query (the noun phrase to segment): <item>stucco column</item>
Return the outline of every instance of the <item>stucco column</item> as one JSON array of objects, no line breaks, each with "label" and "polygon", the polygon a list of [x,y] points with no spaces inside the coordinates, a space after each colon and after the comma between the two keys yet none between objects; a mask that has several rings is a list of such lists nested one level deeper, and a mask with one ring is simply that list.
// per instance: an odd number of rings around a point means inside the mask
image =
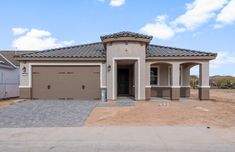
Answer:
[{"label": "stucco column", "polygon": [[134,75],[135,79],[134,79],[135,93],[135,100],[138,100],[139,95],[138,86],[139,88],[139,83],[138,78],[139,80],[138,72],[139,74],[138,67],[138,61],[135,61],[134,66]]},{"label": "stucco column", "polygon": [[102,72],[101,70],[102,73],[101,78],[102,76],[101,89],[101,101],[106,101],[107,99],[107,88],[106,77],[107,79],[106,72],[107,71],[106,66],[107,66],[106,63],[102,63],[102,69],[101,67]]},{"label": "stucco column", "polygon": [[190,95],[190,66],[188,65],[182,65],[181,68],[181,81],[180,96],[183,97],[189,97]]},{"label": "stucco column", "polygon": [[150,100],[151,96],[151,89],[150,80],[150,76],[151,62],[146,62],[145,65],[145,92],[146,100]]},{"label": "stucco column", "polygon": [[116,80],[117,76],[116,78],[117,69],[117,65],[116,61],[111,59],[107,59],[107,67],[108,67],[110,66],[110,70],[108,70],[108,68],[106,68],[107,70],[106,71],[107,81],[106,85],[107,83],[107,100],[116,100],[117,96],[116,95],[116,88],[117,82]]},{"label": "stucco column", "polygon": [[208,100],[209,98],[209,88],[210,90],[209,81],[209,63],[208,61],[206,62],[202,62],[200,65],[200,79],[199,94],[199,99],[202,100]]},{"label": "stucco column", "polygon": [[[24,63],[25,62],[21,62],[20,65],[19,71],[20,75],[20,84],[19,88],[20,98],[29,99],[33,98],[32,97],[32,87],[30,83],[31,78],[30,78],[32,75],[30,68],[31,70],[31,68],[28,62]],[[23,71],[23,68],[25,68],[25,71]]]},{"label": "stucco column", "polygon": [[180,68],[179,63],[175,62],[176,63],[172,63],[172,79],[171,94],[171,100],[179,100],[180,96],[180,87],[179,83],[180,75]]},{"label": "stucco column", "polygon": [[116,100],[117,98],[117,61],[114,60],[113,63],[114,61],[113,66],[113,86],[112,84],[113,88],[113,90],[112,88],[113,92],[113,100]]}]

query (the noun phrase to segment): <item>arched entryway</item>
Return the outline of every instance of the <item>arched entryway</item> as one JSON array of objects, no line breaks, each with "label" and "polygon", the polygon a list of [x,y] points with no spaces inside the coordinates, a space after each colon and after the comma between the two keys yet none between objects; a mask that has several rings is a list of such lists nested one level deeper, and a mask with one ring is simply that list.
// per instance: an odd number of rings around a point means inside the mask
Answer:
[{"label": "arched entryway", "polygon": [[182,97],[190,97],[190,69],[198,64],[200,68],[199,76],[198,97],[201,100],[209,99],[209,62],[207,61],[196,62],[188,61],[179,62],[179,61],[166,62],[164,61],[159,61],[155,62],[150,62],[146,64],[146,97],[149,98],[154,97],[158,97],[165,98],[173,100],[178,100]]},{"label": "arched entryway", "polygon": [[167,62],[153,62],[155,63],[151,63],[149,69],[150,69],[149,74],[150,72],[149,76],[150,80],[149,79],[150,84],[149,84],[151,88],[151,93],[150,91],[151,97],[158,97],[163,98],[170,99],[171,95],[172,76],[171,73],[172,75],[171,69],[172,71],[172,64]]},{"label": "arched entryway", "polygon": [[196,77],[196,84],[194,84],[194,89],[198,89],[197,93],[198,99],[202,100],[209,99],[209,63],[207,62],[184,62],[180,64],[180,97],[190,97],[190,90],[192,86],[192,83],[190,86],[190,71],[193,67],[197,66],[199,67],[198,80]]}]

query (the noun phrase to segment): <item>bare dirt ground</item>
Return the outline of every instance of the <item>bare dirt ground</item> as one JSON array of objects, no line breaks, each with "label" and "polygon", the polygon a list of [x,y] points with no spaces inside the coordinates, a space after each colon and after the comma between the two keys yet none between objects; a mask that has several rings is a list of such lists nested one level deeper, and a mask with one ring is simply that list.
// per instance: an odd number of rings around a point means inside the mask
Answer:
[{"label": "bare dirt ground", "polygon": [[6,107],[12,104],[14,102],[10,99],[8,100],[0,100],[0,109],[2,107]]},{"label": "bare dirt ground", "polygon": [[226,128],[235,126],[235,90],[229,90],[211,89],[210,93],[211,95],[211,100],[207,101],[203,101],[195,100],[197,96],[197,90],[191,90],[191,99],[183,99],[180,101],[175,101],[163,100],[159,99],[155,101],[147,101],[137,102],[135,106],[131,106],[121,107],[117,106],[111,107],[96,107],[87,119],[84,126],[118,126],[149,125],[153,126],[166,125],[174,126],[175,125],[192,126],[221,127]]}]

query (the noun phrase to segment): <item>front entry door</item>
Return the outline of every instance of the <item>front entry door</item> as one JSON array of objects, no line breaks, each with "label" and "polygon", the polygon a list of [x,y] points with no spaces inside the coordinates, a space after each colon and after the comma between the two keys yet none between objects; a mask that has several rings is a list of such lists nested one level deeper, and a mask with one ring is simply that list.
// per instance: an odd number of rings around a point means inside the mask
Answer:
[{"label": "front entry door", "polygon": [[118,85],[117,83],[118,87],[118,95],[129,95],[129,69],[118,69]]}]

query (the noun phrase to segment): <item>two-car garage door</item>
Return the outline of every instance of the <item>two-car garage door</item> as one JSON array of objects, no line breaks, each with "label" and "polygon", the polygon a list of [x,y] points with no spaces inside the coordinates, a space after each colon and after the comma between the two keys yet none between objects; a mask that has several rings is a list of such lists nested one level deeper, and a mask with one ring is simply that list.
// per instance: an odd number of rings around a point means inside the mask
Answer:
[{"label": "two-car garage door", "polygon": [[100,70],[99,66],[32,66],[32,98],[37,99],[96,99],[100,98]]}]

